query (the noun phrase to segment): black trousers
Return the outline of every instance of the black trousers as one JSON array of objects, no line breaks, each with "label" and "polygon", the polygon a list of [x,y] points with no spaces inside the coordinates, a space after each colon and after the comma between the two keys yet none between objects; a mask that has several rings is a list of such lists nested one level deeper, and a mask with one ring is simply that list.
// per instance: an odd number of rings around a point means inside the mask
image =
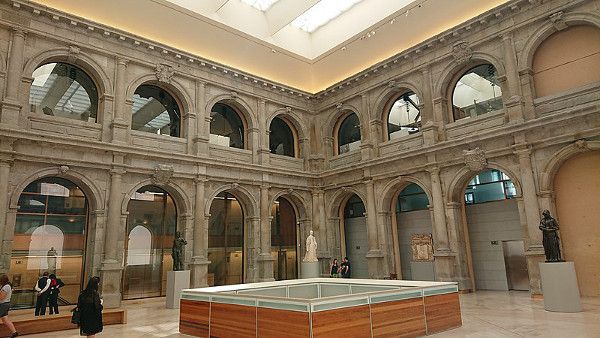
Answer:
[{"label": "black trousers", "polygon": [[40,295],[37,296],[35,311],[35,316],[44,315],[45,315],[47,303],[48,301],[48,292],[45,292]]},{"label": "black trousers", "polygon": [[48,295],[48,300],[49,314],[59,314],[58,305],[58,294],[57,292],[53,292]]}]

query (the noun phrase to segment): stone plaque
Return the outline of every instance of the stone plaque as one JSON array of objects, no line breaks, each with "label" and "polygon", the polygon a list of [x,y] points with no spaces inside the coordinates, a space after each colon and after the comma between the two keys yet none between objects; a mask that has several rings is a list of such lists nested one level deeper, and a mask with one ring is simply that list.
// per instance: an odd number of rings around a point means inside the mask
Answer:
[{"label": "stone plaque", "polygon": [[411,236],[411,240],[412,256],[413,256],[412,260],[416,262],[431,262],[434,260],[433,251],[433,245],[432,234],[414,234]]}]

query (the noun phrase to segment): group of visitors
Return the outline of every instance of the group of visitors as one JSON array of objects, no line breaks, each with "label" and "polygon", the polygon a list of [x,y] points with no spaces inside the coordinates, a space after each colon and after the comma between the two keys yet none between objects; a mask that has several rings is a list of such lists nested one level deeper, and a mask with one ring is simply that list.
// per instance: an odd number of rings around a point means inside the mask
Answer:
[{"label": "group of visitors", "polygon": [[65,285],[61,279],[57,278],[55,274],[49,274],[48,272],[44,272],[41,278],[37,282],[34,288],[37,294],[35,309],[35,316],[45,315],[47,305],[49,308],[49,314],[59,314],[58,299],[61,287]]},{"label": "group of visitors", "polygon": [[330,277],[335,278],[341,277],[342,278],[350,278],[351,276],[351,266],[348,257],[344,257],[341,264],[339,264],[337,259],[334,259],[330,265]]}]

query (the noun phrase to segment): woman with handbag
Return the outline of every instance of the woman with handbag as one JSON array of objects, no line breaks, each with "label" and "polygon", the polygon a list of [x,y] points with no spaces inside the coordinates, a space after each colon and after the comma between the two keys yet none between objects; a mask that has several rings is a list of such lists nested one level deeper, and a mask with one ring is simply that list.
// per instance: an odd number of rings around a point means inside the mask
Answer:
[{"label": "woman with handbag", "polygon": [[[99,277],[92,277],[88,282],[87,286],[80,294],[75,312],[79,312],[79,316],[80,336],[86,336],[89,338],[93,338],[97,333],[102,332],[103,328],[102,317],[102,301],[98,292],[99,282]],[[73,319],[78,315],[74,312]]]},{"label": "woman with handbag", "polygon": [[10,337],[13,338],[19,335],[15,328],[13,322],[8,318],[8,314],[10,307],[10,303],[12,292],[12,287],[6,274],[2,274],[0,277],[0,319],[5,326],[9,329],[11,333]]}]

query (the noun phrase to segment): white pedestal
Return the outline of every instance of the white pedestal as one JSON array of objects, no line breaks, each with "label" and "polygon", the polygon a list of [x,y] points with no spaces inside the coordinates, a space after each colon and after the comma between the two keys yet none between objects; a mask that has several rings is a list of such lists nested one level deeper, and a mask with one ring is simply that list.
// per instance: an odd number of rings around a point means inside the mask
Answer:
[{"label": "white pedestal", "polygon": [[546,311],[561,312],[580,312],[582,309],[580,301],[580,295],[578,287],[574,264],[573,262],[561,262],[545,263],[539,263],[541,278],[542,288],[544,299],[544,307]]},{"label": "white pedestal", "polygon": [[190,288],[190,273],[189,269],[184,271],[168,271],[167,278],[167,287],[166,304],[166,308],[172,309],[179,308],[180,306],[181,290]]},{"label": "white pedestal", "polygon": [[305,279],[308,278],[319,278],[320,276],[319,262],[301,262],[301,278]]}]

